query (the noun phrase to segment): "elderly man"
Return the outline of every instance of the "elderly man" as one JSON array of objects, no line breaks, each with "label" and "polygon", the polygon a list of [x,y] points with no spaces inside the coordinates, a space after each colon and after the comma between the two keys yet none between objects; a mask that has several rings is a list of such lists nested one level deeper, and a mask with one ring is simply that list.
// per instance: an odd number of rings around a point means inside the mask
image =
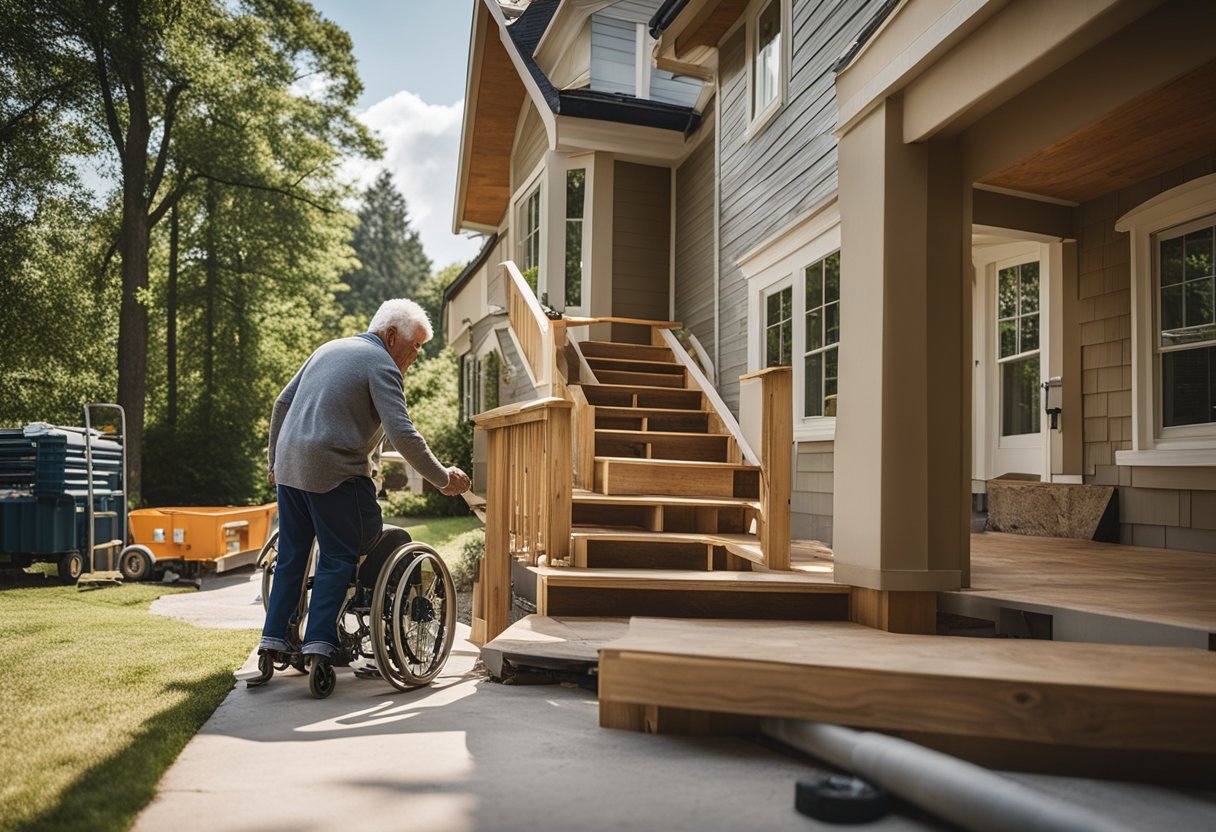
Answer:
[{"label": "elderly man", "polygon": [[447,468],[438,461],[408,415],[402,387],[403,376],[434,332],[424,310],[412,300],[395,299],[384,302],[372,319],[366,333],[325,343],[310,356],[274,403],[269,440],[269,482],[277,486],[280,526],[276,571],[259,651],[285,652],[293,648],[287,632],[298,603],[314,537],[320,546],[302,654],[331,658],[339,646],[337,622],[361,552],[373,542],[382,529],[381,511],[377,502],[371,460],[386,435],[403,458],[446,495],[458,495],[469,489],[469,477],[457,467]]}]

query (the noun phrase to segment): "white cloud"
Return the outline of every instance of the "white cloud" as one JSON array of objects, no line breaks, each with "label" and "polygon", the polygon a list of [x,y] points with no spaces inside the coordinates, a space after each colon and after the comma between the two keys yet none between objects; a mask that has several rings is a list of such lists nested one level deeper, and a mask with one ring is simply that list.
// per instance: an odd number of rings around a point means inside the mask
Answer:
[{"label": "white cloud", "polygon": [[371,184],[381,169],[387,168],[393,175],[397,187],[405,197],[413,228],[418,230],[425,250],[437,269],[455,262],[468,261],[480,250],[481,238],[452,235],[451,230],[463,106],[462,101],[448,106],[428,104],[412,92],[401,91],[369,107],[359,118],[378,135],[385,145],[385,158],[378,160],[357,159],[346,162],[344,173],[361,189]]}]

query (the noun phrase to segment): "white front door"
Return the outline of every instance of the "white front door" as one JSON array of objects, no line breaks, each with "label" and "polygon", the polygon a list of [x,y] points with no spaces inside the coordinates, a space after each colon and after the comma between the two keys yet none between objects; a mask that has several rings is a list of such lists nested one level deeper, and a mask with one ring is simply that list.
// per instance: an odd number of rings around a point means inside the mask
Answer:
[{"label": "white front door", "polygon": [[1046,355],[1044,311],[1047,279],[1045,245],[1030,241],[1016,242],[988,242],[974,246],[975,286],[974,296],[975,416],[974,478],[986,480],[1013,473],[1045,478],[1047,467],[1044,446],[1045,427],[1041,404],[1042,386],[1046,370],[1042,356]]}]

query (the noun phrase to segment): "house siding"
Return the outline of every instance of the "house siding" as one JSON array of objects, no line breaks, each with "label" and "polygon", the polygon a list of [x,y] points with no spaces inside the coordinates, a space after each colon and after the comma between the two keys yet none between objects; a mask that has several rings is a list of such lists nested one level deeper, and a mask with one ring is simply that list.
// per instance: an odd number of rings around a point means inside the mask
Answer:
[{"label": "house siding", "polygon": [[534,106],[529,103],[512,156],[512,194],[525,184],[527,178],[541,160],[548,147],[547,137],[544,124]]},{"label": "house siding", "polygon": [[[714,262],[714,134],[710,125],[701,143],[676,171],[675,302],[675,319],[681,321],[686,329],[694,333],[708,355],[713,356],[715,343],[713,282]],[[712,126],[711,114],[706,120]]]},{"label": "house siding", "polygon": [[837,139],[831,134],[836,125],[835,76],[831,66],[855,38],[882,0],[824,4],[807,1],[793,3],[791,25],[791,67],[786,104],[764,129],[749,140],[746,135],[749,120],[746,67],[746,26],[740,28],[720,46],[721,159],[720,306],[719,389],[726,404],[738,411],[738,376],[747,372],[747,296],[745,280],[737,264],[743,255],[831,194],[837,187]]},{"label": "house siding", "polygon": [[795,539],[809,539],[819,541],[830,547],[832,543],[834,484],[834,442],[803,442],[796,445],[795,456],[794,479],[791,496],[791,536]]},{"label": "house siding", "polygon": [[614,166],[612,312],[614,316],[666,321],[669,311],[671,196],[671,169],[617,161]]},{"label": "house siding", "polygon": [[1132,415],[1131,275],[1129,234],[1114,231],[1117,218],[1154,196],[1193,179],[1216,172],[1216,155],[1208,155],[1177,169],[1087,202],[1078,208],[1078,286],[1083,418],[1083,472],[1087,483],[1118,485],[1121,542],[1128,544],[1216,552],[1216,469],[1116,466],[1115,452],[1132,449]]}]

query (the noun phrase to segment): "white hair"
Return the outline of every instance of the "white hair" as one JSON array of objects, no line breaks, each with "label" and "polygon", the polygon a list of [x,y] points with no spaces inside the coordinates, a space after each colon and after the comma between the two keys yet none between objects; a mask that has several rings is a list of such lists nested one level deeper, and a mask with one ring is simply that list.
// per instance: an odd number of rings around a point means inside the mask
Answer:
[{"label": "white hair", "polygon": [[433,336],[433,329],[426,311],[417,303],[409,299],[397,298],[383,302],[369,323],[368,332],[378,332],[394,326],[402,337],[409,337],[418,330],[424,333],[423,341],[429,341]]}]

